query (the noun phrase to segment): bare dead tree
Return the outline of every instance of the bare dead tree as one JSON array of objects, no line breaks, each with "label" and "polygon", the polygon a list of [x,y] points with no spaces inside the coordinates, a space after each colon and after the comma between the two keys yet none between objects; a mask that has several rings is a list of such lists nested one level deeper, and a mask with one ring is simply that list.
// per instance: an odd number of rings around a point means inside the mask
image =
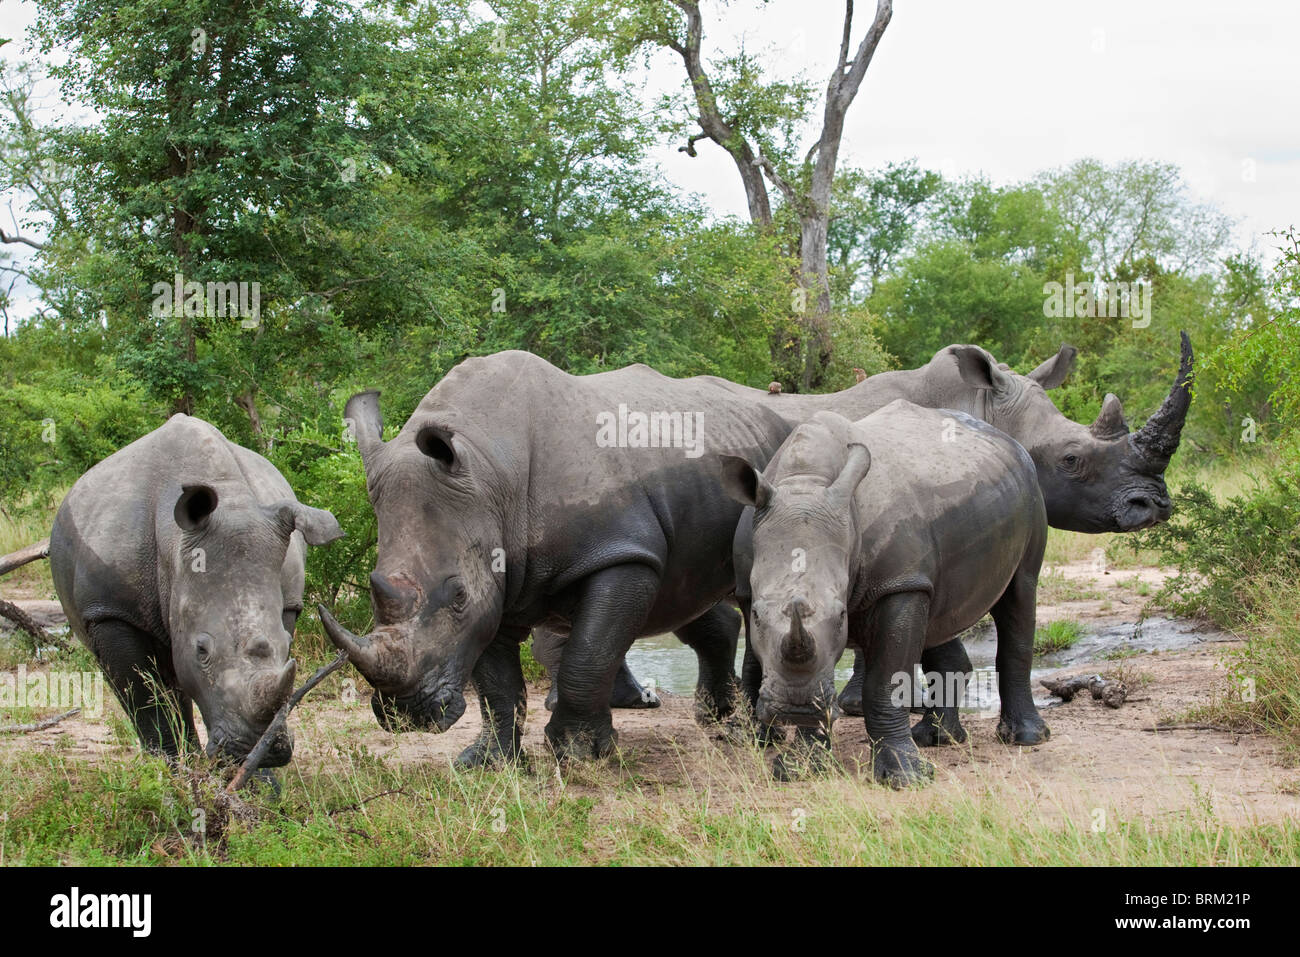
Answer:
[{"label": "bare dead tree", "polygon": [[[697,0],[671,0],[685,18],[684,38],[657,38],[682,57],[694,93],[701,133],[691,136],[682,151],[693,157],[697,140],[708,138],[723,148],[733,157],[743,184],[752,221],[765,227],[773,222],[767,183],[774,185],[800,220],[800,280],[805,308],[798,317],[804,329],[804,360],[799,389],[805,392],[818,384],[831,355],[829,321],[831,306],[827,253],[831,195],[847,112],[858,93],[876,49],[892,16],[892,0],[878,0],[874,19],[856,48],[853,43],[854,0],[846,0],[839,54],[827,86],[820,134],[802,161],[808,176],[797,178],[782,172],[771,158],[763,155],[733,121],[724,118],[701,57],[703,34],[702,18]],[[797,185],[806,179],[807,187]]]}]

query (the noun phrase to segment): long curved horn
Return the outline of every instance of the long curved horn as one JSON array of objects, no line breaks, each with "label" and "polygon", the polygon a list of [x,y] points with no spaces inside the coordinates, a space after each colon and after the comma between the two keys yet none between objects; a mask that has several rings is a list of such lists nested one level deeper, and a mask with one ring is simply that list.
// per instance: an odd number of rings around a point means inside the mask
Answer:
[{"label": "long curved horn", "polygon": [[1184,330],[1181,334],[1181,358],[1179,371],[1174,384],[1161,406],[1131,439],[1132,445],[1146,462],[1162,472],[1179,446],[1180,437],[1190,403],[1189,383],[1191,379],[1193,355],[1189,338]]},{"label": "long curved horn", "polygon": [[327,635],[336,648],[346,653],[349,659],[372,685],[393,684],[405,677],[397,673],[391,656],[382,655],[379,643],[382,639],[371,636],[357,636],[341,625],[323,605],[318,604],[318,614]]}]

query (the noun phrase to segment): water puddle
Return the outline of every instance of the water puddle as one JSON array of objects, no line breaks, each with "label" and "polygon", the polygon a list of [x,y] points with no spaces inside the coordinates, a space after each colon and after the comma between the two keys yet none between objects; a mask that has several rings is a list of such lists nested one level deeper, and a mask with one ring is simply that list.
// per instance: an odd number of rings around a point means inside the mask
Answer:
[{"label": "water puddle", "polygon": [[[1058,669],[1072,667],[1101,671],[1114,666],[1115,661],[1129,654],[1178,650],[1201,643],[1227,639],[1226,635],[1178,618],[1152,617],[1140,623],[1122,623],[1091,628],[1070,648],[1035,659],[1032,677],[1036,700],[1040,706],[1055,700],[1038,684],[1039,677]],[[627,662],[638,679],[674,694],[688,696],[694,693],[697,671],[695,654],[670,634],[638,640],[627,655]],[[995,676],[996,634],[991,619],[986,619],[961,636],[976,672],[967,690],[966,707],[975,710],[996,712],[999,705]],[[853,654],[847,651],[836,667],[836,688],[842,688],[852,674]],[[736,674],[740,673],[744,644],[742,637],[736,654]]]}]

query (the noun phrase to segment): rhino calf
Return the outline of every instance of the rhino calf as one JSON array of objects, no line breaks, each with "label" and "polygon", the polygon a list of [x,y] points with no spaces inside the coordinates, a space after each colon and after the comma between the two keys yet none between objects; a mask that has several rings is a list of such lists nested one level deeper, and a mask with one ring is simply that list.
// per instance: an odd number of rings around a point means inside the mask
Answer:
[{"label": "rhino calf", "polygon": [[901,399],[854,423],[833,412],[820,412],[792,433],[762,473],[740,457],[722,456],[724,488],[734,499],[753,508],[752,556],[736,557],[737,568],[750,567],[748,587],[752,600],[748,630],[761,671],[756,713],[761,723],[792,723],[828,734],[835,701],[834,667],[848,643],[860,647],[867,657],[862,700],[876,779],[900,787],[933,775],[910,734],[907,706],[896,699],[900,683],[908,684],[924,649],[944,645],[991,610],[998,632],[997,670],[1003,708],[997,734],[1003,741],[1024,745],[1039,744],[1050,734],[1033,703],[1030,685],[1037,580],[1047,535],[1046,513],[1033,462],[1021,446],[1001,432],[961,412],[926,409]]},{"label": "rhino calf", "polygon": [[[209,423],[181,414],[97,464],[74,484],[59,508],[51,534],[49,555],[54,583],[72,630],[96,657],[118,699],[132,719],[144,749],[175,757],[183,747],[198,745],[191,707],[197,702],[208,732],[208,753],[232,760],[245,758],[291,691],[296,667],[288,652],[303,596],[305,544],[325,544],[344,534],[330,512],[299,504],[288,484],[268,460],[231,442]],[[287,731],[275,741],[263,767],[287,764],[293,740]]]}]

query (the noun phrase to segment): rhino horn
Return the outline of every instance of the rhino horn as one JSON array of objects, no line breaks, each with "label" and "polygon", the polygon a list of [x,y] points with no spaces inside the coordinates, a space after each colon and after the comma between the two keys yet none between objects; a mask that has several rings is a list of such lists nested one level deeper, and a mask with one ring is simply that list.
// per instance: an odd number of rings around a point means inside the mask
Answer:
[{"label": "rhino horn", "polygon": [[289,699],[293,690],[293,684],[296,674],[296,661],[290,658],[278,673],[262,677],[254,686],[254,701],[259,711],[269,721],[274,715]]},{"label": "rhino horn", "polygon": [[1189,338],[1184,330],[1181,334],[1181,358],[1179,371],[1174,384],[1161,406],[1131,439],[1132,445],[1142,459],[1150,466],[1158,471],[1163,471],[1178,448],[1181,433],[1190,403],[1189,383],[1191,379],[1193,354]]},{"label": "rhino horn", "polygon": [[1090,427],[1089,431],[1097,439],[1104,440],[1120,438],[1129,434],[1129,427],[1124,417],[1121,401],[1113,394],[1107,393],[1098,416],[1094,423]]},{"label": "rhino horn", "polygon": [[363,460],[363,465],[368,472],[372,470],[376,455],[384,448],[382,437],[383,426],[379,403],[380,391],[370,390],[352,396],[344,408],[344,420],[356,441]]},{"label": "rhino horn", "polygon": [[395,673],[391,658],[381,654],[383,638],[375,635],[357,636],[340,624],[324,606],[318,604],[318,614],[327,635],[336,648],[346,653],[349,659],[372,685],[393,684],[401,680],[402,676]]},{"label": "rhino horn", "polygon": [[791,620],[790,631],[782,642],[780,650],[783,661],[793,664],[804,664],[812,660],[815,655],[815,645],[802,623],[802,618],[808,610],[807,602],[801,597],[795,597],[788,607]]}]

